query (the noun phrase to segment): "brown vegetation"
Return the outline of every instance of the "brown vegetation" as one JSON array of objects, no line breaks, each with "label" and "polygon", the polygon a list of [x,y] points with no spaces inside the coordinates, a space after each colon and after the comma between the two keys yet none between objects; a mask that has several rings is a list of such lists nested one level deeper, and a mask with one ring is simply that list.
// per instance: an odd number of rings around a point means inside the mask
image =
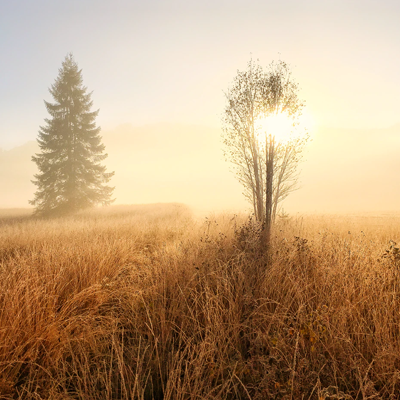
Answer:
[{"label": "brown vegetation", "polygon": [[107,210],[87,212],[63,219],[46,220],[3,216],[0,221],[0,399],[284,399],[345,399],[398,398],[400,374],[400,254],[394,241],[400,237],[400,217],[309,217],[279,220],[276,226],[270,266],[257,252],[257,231],[246,217],[220,216],[198,222],[180,205],[112,207]]}]

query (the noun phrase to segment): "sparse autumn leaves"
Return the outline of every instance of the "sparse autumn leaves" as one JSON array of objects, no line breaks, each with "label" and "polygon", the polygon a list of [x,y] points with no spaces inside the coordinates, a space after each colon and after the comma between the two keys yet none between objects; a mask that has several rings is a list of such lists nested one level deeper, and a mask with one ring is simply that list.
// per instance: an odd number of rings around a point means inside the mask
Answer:
[{"label": "sparse autumn leaves", "polygon": [[[236,176],[244,188],[244,195],[253,206],[256,220],[264,224],[264,241],[269,242],[270,226],[276,216],[278,204],[297,188],[298,176],[298,166],[304,147],[308,140],[307,131],[299,136],[299,118],[305,105],[298,97],[298,86],[293,80],[288,65],[282,61],[270,64],[266,70],[250,60],[247,71],[238,71],[232,86],[226,94],[227,104],[225,108],[223,120],[225,151],[226,158],[233,163]],[[268,129],[268,124],[259,123],[278,116],[286,118],[290,123],[284,127],[274,126]],[[287,134],[288,140],[282,141],[283,133]],[[282,129],[290,130],[290,132],[282,132]]]}]

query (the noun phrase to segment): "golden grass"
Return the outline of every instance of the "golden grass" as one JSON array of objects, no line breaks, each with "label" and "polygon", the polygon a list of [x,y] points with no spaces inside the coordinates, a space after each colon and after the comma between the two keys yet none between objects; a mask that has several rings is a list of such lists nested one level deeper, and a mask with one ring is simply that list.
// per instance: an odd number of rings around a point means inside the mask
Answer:
[{"label": "golden grass", "polygon": [[2,214],[0,225],[0,399],[316,399],[341,398],[356,399],[399,398],[400,383],[400,257],[392,240],[400,239],[400,216],[338,217],[302,217],[277,221],[271,260],[268,264],[254,243],[256,232],[244,216],[219,216],[200,221],[193,219],[185,206],[165,205],[118,207],[82,213],[68,218],[45,220]]}]

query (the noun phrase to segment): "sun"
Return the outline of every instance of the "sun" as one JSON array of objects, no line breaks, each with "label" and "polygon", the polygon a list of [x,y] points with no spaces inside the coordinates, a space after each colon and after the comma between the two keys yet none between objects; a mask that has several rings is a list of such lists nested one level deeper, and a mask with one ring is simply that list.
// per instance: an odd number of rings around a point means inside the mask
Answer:
[{"label": "sun", "polygon": [[265,146],[266,138],[271,135],[275,140],[276,144],[284,145],[291,140],[303,135],[307,132],[308,133],[313,130],[314,122],[309,113],[304,113],[296,120],[296,124],[294,124],[294,120],[285,113],[279,113],[258,118],[255,125],[255,133],[259,144]]},{"label": "sun", "polygon": [[271,135],[275,140],[276,144],[284,144],[288,142],[291,138],[293,133],[293,120],[286,115],[281,113],[259,118],[256,124],[256,134],[260,144],[265,144],[266,138]]}]

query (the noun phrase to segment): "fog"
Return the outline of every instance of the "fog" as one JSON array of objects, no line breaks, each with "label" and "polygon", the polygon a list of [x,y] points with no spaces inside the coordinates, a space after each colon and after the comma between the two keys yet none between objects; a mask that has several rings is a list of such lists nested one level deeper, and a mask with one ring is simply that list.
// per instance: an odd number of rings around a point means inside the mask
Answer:
[{"label": "fog", "polygon": [[333,213],[344,212],[389,211],[399,210],[400,187],[397,183],[400,164],[398,153],[400,146],[400,124],[390,128],[365,130],[324,128],[316,129],[314,138],[305,154],[305,160],[301,167],[301,188],[289,197],[284,207],[292,211],[319,212],[329,212]]},{"label": "fog", "polygon": [[250,58],[264,66],[279,58],[288,63],[299,86],[299,97],[306,102],[306,111],[314,123],[311,133],[312,140],[305,152],[300,174],[300,189],[290,195],[282,206],[289,212],[350,212],[399,209],[400,186],[398,182],[400,135],[398,105],[400,101],[400,70],[398,22],[400,2],[363,0],[346,1],[286,0],[271,2],[263,0],[215,0],[117,1],[93,0],[64,2],[16,0],[0,2],[0,73],[0,149],[0,207],[28,207],[28,200],[33,198],[35,187],[31,182],[36,168],[30,157],[37,151],[36,140],[39,128],[49,116],[42,100],[53,101],[48,91],[67,53],[72,52],[83,74],[83,83],[93,95],[93,110],[101,109],[96,121],[103,129],[102,134],[109,157],[104,161],[109,171],[116,171],[112,182],[116,204],[167,202],[182,202],[200,210],[249,210],[240,186],[223,157],[221,139],[221,118],[226,100],[224,93],[230,86],[238,70],[245,70]]},{"label": "fog", "polygon": [[[136,127],[129,123],[101,133],[108,157],[104,162],[109,171],[115,171],[115,175],[110,183],[114,187],[115,204],[136,204],[166,202],[183,202],[198,211],[217,211],[226,210],[234,212],[251,210],[242,193],[242,188],[233,175],[230,163],[225,161],[220,129],[201,126],[178,124],[158,124]],[[400,124],[387,129],[353,130],[326,128],[314,128],[312,139],[304,153],[304,160],[300,165],[300,188],[291,194],[282,205],[288,213],[307,212],[331,212],[399,211],[400,187],[398,183],[400,136]],[[31,181],[37,168],[30,158],[38,150],[36,142],[29,142],[24,145],[0,153],[0,183],[1,187],[0,208],[29,207],[28,200],[33,198],[35,188]]]}]

